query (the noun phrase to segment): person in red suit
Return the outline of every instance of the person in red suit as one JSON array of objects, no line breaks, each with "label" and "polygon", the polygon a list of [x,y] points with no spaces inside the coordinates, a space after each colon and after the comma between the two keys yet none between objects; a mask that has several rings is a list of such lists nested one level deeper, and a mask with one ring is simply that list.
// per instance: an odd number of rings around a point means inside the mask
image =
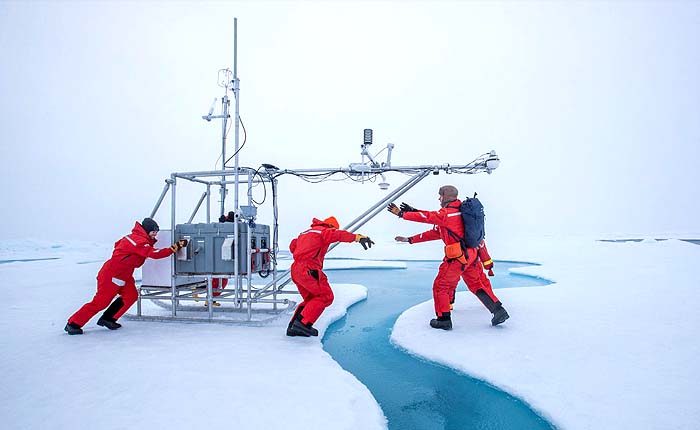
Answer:
[{"label": "person in red suit", "polygon": [[452,330],[451,310],[450,303],[459,280],[468,266],[476,260],[476,249],[468,248],[465,252],[461,247],[459,239],[464,237],[464,226],[461,215],[460,208],[461,202],[458,198],[458,190],[454,186],[446,185],[439,189],[439,201],[442,209],[435,211],[426,211],[416,209],[402,202],[400,209],[393,203],[388,205],[387,210],[405,220],[422,223],[433,224],[433,229],[410,237],[396,236],[395,240],[400,242],[417,243],[441,239],[445,245],[445,254],[433,284],[433,291],[434,307],[437,318],[431,319],[430,324],[432,328],[448,330]]},{"label": "person in red suit", "polygon": [[[462,278],[470,291],[474,294],[493,315],[491,322],[494,326],[505,322],[509,317],[509,315],[493,291],[490,281],[485,274],[483,270],[487,270],[489,276],[494,276],[493,268],[494,264],[486,246],[485,241],[482,240],[477,249],[477,259],[470,265],[466,269],[462,274]],[[452,301],[454,303],[454,295]]]},{"label": "person in red suit", "polygon": [[328,306],[333,302],[334,296],[326,275],[322,272],[324,259],[330,245],[336,242],[359,242],[365,250],[371,247],[374,243],[369,237],[339,229],[339,224],[336,218],[332,216],[323,220],[313,218],[310,228],[291,241],[289,248],[294,260],[291,267],[291,277],[297,288],[303,300],[297,307],[287,328],[286,336],[318,336],[318,330],[312,326]]},{"label": "person in red suit", "polygon": [[[221,296],[223,291],[226,287],[228,283],[228,278],[212,278],[212,289],[213,291],[212,296],[215,297]],[[198,292],[191,295],[195,300],[195,302],[199,302],[200,300]],[[222,305],[215,300],[211,302],[213,306],[218,307]],[[206,301],[205,300],[204,305],[206,308],[208,305]]]},{"label": "person in red suit", "polygon": [[[137,299],[138,295],[133,274],[135,269],[142,266],[147,258],[161,259],[171,256],[181,248],[187,245],[187,241],[181,240],[175,243],[168,248],[158,249],[154,248],[156,241],[156,235],[159,230],[158,224],[152,218],[145,218],[141,223],[136,222],[130,234],[126,235],[115,243],[112,257],[104,263],[97,276],[97,291],[93,299],[84,305],[69,318],[64,330],[71,335],[83,334],[82,327],[95,315],[103,309],[107,308],[96,324],[114,331],[122,326],[117,321],[131,306]],[[117,299],[112,301],[118,295]]]}]

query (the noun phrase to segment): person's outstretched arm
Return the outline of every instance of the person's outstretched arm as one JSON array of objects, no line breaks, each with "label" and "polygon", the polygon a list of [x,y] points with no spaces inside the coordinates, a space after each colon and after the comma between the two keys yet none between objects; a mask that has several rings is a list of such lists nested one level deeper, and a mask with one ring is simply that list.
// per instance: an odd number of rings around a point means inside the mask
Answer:
[{"label": "person's outstretched arm", "polygon": [[[437,211],[433,211],[417,210],[411,207],[411,211],[402,210],[393,203],[392,203],[387,206],[387,210],[393,214],[399,217],[409,221],[431,224],[443,227],[447,226],[447,220],[449,215],[445,207]],[[403,207],[406,204],[402,204]]]},{"label": "person's outstretched arm", "polygon": [[440,233],[437,226],[434,226],[434,228],[419,234],[412,236],[408,238],[408,242],[412,244],[430,241],[437,240],[441,239]]}]

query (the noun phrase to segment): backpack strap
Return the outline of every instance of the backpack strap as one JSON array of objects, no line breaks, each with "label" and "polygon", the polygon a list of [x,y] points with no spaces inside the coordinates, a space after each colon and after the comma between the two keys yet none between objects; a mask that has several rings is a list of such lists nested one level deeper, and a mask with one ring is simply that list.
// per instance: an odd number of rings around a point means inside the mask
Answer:
[{"label": "backpack strap", "polygon": [[466,250],[468,248],[466,245],[465,239],[462,237],[461,237],[451,230],[449,228],[445,227],[449,235],[458,241],[462,247],[462,248]]},{"label": "backpack strap", "polygon": [[[455,239],[460,242],[462,248],[465,250],[467,249],[465,237],[461,237],[450,229],[446,227],[444,227],[447,231],[449,235]],[[449,206],[453,201],[458,200],[456,199],[448,203],[448,204],[449,205],[445,207],[450,207],[454,209],[457,209],[457,212],[449,215],[458,214],[459,214],[461,219],[461,211],[460,207],[461,205],[456,207],[454,206]]]}]

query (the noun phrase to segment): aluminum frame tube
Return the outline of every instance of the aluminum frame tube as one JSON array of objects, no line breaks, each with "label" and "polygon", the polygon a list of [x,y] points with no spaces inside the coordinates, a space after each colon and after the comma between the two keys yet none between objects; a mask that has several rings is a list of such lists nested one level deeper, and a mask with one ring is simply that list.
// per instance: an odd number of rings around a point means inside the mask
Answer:
[{"label": "aluminum frame tube", "polygon": [[212,185],[208,184],[207,183],[207,188],[206,193],[207,197],[206,212],[206,223],[210,223],[211,200],[210,196],[211,186]]},{"label": "aluminum frame tube", "polygon": [[[246,262],[247,274],[246,278],[247,286],[247,304],[248,320],[252,319],[252,263],[251,259],[252,255],[252,246],[251,242],[252,234],[252,230],[249,225],[247,231],[246,254]],[[248,188],[247,192],[248,198],[248,205],[252,206],[252,177],[248,174]]]},{"label": "aluminum frame tube", "polygon": [[[406,187],[397,188],[396,192],[382,199],[370,209],[363,214],[364,218],[358,225],[354,225],[356,221],[359,221],[359,218],[354,221],[343,229],[353,229],[347,231],[353,231],[361,227],[372,219],[380,212],[384,210],[384,204],[392,201],[404,194],[414,186],[430,174],[428,170],[417,175],[413,179]],[[339,243],[335,243],[328,248],[329,252],[339,244]]]},{"label": "aluminum frame tube", "polygon": [[[355,174],[375,174],[391,172],[407,173],[411,173],[415,174],[419,171],[439,171],[450,172],[456,170],[472,169],[468,172],[458,172],[461,174],[473,174],[495,170],[486,166],[487,161],[498,158],[497,154],[485,153],[470,163],[459,165],[442,164],[411,166],[378,166],[380,167],[367,166],[367,170],[360,171],[347,167],[329,167],[306,169],[286,169],[273,171],[275,175],[305,173],[326,173],[336,171],[340,173]],[[217,171],[209,171],[179,172],[175,175],[188,179],[198,177],[219,176],[235,174],[239,172],[251,174],[255,174],[256,170],[251,168],[239,167],[233,172],[223,170]],[[233,92],[237,92],[236,87]]]},{"label": "aluminum frame tube", "polygon": [[[227,93],[228,89],[228,84],[225,87],[225,94],[222,100],[223,119],[222,122],[222,161],[221,170],[225,172],[226,150],[226,129],[229,115],[228,110],[229,101]],[[225,208],[225,200],[227,191],[225,182],[226,176],[222,174],[220,184],[220,210],[223,215]]]},{"label": "aluminum frame tube", "polygon": [[399,197],[431,173],[427,171],[416,174],[411,178],[381,199],[378,202],[352,221],[342,228],[345,229],[353,228],[357,222],[364,218],[369,213],[389,202]]},{"label": "aluminum frame tube", "polygon": [[246,256],[247,260],[246,264],[247,270],[246,283],[247,281],[247,294],[246,301],[248,317],[250,320],[252,317],[252,280],[251,247],[250,248],[252,233],[250,227],[247,230]]},{"label": "aluminum frame tube", "polygon": [[219,181],[206,181],[199,179],[198,180],[195,176],[187,175],[183,175],[179,173],[173,173],[176,177],[187,180],[192,182],[199,183],[206,185],[218,184],[221,182]]},{"label": "aluminum frame tube", "polygon": [[[239,240],[238,217],[240,216],[239,197],[239,186],[240,182],[239,173],[239,131],[240,93],[239,82],[237,72],[237,18],[234,17],[234,66],[233,77],[234,109],[235,118],[234,119],[234,140],[235,144],[234,149],[234,212],[234,236],[235,240]],[[234,264],[234,274],[236,281],[236,289],[240,294],[242,288],[240,275],[238,269],[239,263]]]},{"label": "aluminum frame tube", "polygon": [[[273,281],[277,280],[277,253],[279,248],[278,245],[278,226],[277,222],[278,220],[277,189],[278,183],[277,179],[271,177],[271,183],[273,199],[273,223],[271,260],[273,267],[272,269]],[[272,287],[273,295],[273,300],[277,300],[277,288]],[[277,309],[277,303],[275,302],[272,309]]]},{"label": "aluminum frame tube", "polygon": [[201,206],[202,203],[207,195],[208,191],[205,191],[200,198],[195,208],[187,222],[187,224],[191,224],[193,220]]},{"label": "aluminum frame tube", "polygon": [[[181,179],[185,179],[193,181],[198,181],[204,183],[208,183],[217,184],[221,182],[219,181],[206,182],[200,179],[195,179],[200,177],[227,176],[233,176],[236,174],[231,169],[227,170],[210,170],[204,171],[182,172],[178,172],[172,173]],[[241,173],[255,175],[256,169],[245,167],[240,167],[239,170]]]},{"label": "aluminum frame tube", "polygon": [[[175,239],[176,211],[176,179],[174,175],[171,175],[172,184],[171,201],[171,243],[174,243]],[[172,317],[175,318],[176,316],[177,300],[176,281],[175,258],[171,258],[171,306]]]},{"label": "aluminum frame tube", "polygon": [[[399,197],[409,190],[419,182],[429,175],[432,171],[424,171],[413,176],[408,180],[386,196],[361,215],[355,219],[345,227],[343,229],[351,228],[370,213],[372,213],[370,217],[365,220],[355,228],[359,228],[383,210],[383,205],[387,202],[391,201]],[[268,288],[278,282],[276,289],[279,290],[289,283],[291,279],[291,269],[286,271],[278,278],[265,285],[258,293],[258,297],[264,293]],[[335,243],[329,247],[328,251],[332,250],[339,243]]]},{"label": "aluminum frame tube", "polygon": [[208,315],[210,320],[214,319],[213,318],[213,284],[212,286],[213,275],[209,274],[206,276],[207,282],[207,295],[206,302],[208,306]]},{"label": "aluminum frame tube", "polygon": [[[236,280],[235,285],[235,297],[240,300],[242,297],[242,290],[241,292],[242,284],[242,280],[240,276],[239,269],[239,262],[235,261],[234,268],[234,279]],[[238,222],[235,218],[234,223],[234,242],[240,242],[239,233]],[[240,245],[240,243],[236,243],[235,249],[237,250]],[[236,260],[238,252],[235,251]],[[237,218],[238,214],[236,209],[236,218]]]},{"label": "aluminum frame tube", "polygon": [[150,215],[150,218],[153,218],[157,212],[167,192],[170,187],[172,179],[169,180],[167,179],[165,180],[166,184]]}]

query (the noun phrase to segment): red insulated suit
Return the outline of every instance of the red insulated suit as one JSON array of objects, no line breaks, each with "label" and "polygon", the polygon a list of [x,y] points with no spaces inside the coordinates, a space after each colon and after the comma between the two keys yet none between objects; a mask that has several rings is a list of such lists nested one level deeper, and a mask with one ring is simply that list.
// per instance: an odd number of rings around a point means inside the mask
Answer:
[{"label": "red insulated suit", "polygon": [[477,249],[477,257],[473,263],[468,266],[462,275],[462,278],[470,291],[474,294],[480,289],[484,290],[494,302],[499,302],[499,300],[494,293],[490,282],[484,272],[484,266],[492,266],[492,260],[488,252],[485,242],[482,240]]},{"label": "red insulated suit", "polygon": [[291,269],[291,277],[303,299],[298,308],[301,308],[302,324],[315,323],[324,310],[333,302],[334,296],[326,276],[322,271],[325,256],[330,245],[336,242],[353,242],[357,239],[355,234],[347,231],[338,229],[314,217],[310,228],[291,241],[289,247],[294,259]]},{"label": "red insulated suit", "polygon": [[[440,239],[447,245],[459,242],[459,238],[464,237],[464,226],[460,210],[461,201],[454,200],[438,211],[425,211],[403,212],[403,220],[432,224],[435,225],[432,229],[409,238],[412,244],[422,242]],[[433,293],[435,312],[438,317],[450,312],[450,302],[460,278],[465,270],[466,266],[472,265],[476,258],[476,249],[468,249],[465,256],[467,261],[466,265],[455,259],[444,258],[433,284]],[[452,232],[456,237],[449,233],[448,230]]]},{"label": "red insulated suit", "polygon": [[136,289],[133,274],[135,269],[142,266],[147,258],[159,259],[168,257],[173,254],[173,250],[169,248],[157,249],[153,247],[156,241],[150,238],[139,222],[136,222],[130,234],[126,235],[115,243],[112,257],[104,263],[97,276],[97,292],[92,300],[84,305],[68,319],[68,323],[74,323],[82,327],[96,314],[109,306],[113,298],[119,294],[124,303],[116,312],[113,317],[115,321],[124,314],[137,299],[138,293]]}]

